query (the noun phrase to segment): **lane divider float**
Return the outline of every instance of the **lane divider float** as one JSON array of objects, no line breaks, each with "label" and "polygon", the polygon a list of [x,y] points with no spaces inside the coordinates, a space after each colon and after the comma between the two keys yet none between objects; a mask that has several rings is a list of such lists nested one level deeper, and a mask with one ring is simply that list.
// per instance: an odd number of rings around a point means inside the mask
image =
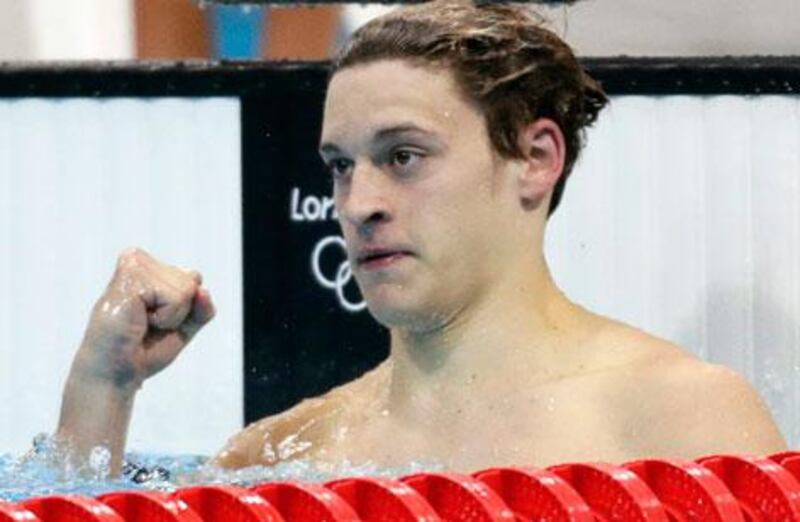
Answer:
[{"label": "lane divider float", "polygon": [[641,459],[618,466],[605,463],[569,463],[542,469],[523,467],[498,467],[478,471],[470,475],[454,473],[420,473],[395,479],[376,477],[347,477],[320,484],[286,481],[257,484],[248,488],[229,485],[202,485],[179,488],[173,493],[134,491],[109,492],[96,498],[69,494],[38,497],[15,503],[0,501],[0,522],[678,522],[800,522],[800,452],[788,451],[766,457],[711,455],[692,461],[677,459]]}]

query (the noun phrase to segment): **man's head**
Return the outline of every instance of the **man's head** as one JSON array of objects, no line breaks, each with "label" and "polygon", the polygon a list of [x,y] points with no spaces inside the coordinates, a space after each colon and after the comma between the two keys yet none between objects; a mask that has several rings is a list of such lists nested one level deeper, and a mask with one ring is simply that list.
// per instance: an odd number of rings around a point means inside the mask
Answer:
[{"label": "man's head", "polygon": [[406,60],[420,65],[443,66],[451,71],[465,99],[476,105],[485,116],[489,134],[495,151],[505,158],[521,158],[516,137],[520,127],[539,118],[548,118],[555,122],[564,134],[566,149],[564,170],[551,195],[548,216],[558,207],[567,179],[583,145],[583,129],[592,124],[608,100],[600,85],[582,70],[568,45],[552,32],[542,27],[542,22],[524,7],[495,4],[478,5],[468,0],[442,0],[395,10],[360,27],[334,59],[331,76],[345,68],[384,59]]},{"label": "man's head", "polygon": [[540,264],[543,226],[553,207],[553,195],[578,155],[581,128],[594,120],[605,99],[598,86],[579,69],[567,47],[518,9],[498,6],[477,8],[464,3],[439,2],[397,10],[362,27],[335,61],[327,96],[320,151],[334,178],[334,196],[352,268],[372,314],[383,324],[422,331],[440,327],[479,303],[498,296],[497,288],[517,288]]}]

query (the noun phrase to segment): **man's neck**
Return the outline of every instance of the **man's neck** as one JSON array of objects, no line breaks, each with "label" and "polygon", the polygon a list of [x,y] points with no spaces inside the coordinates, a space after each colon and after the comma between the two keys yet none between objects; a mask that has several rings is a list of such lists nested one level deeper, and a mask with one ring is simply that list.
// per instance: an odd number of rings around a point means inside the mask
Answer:
[{"label": "man's neck", "polygon": [[576,331],[586,319],[585,311],[568,301],[552,281],[546,266],[543,262],[540,271],[509,279],[500,284],[484,299],[462,310],[439,328],[421,333],[397,329],[392,329],[392,350],[393,370],[390,402],[396,414],[413,422],[436,422],[437,417],[465,408],[480,407],[482,401],[490,402],[513,393],[520,385],[561,378],[568,370],[572,356],[562,342],[566,333]]}]

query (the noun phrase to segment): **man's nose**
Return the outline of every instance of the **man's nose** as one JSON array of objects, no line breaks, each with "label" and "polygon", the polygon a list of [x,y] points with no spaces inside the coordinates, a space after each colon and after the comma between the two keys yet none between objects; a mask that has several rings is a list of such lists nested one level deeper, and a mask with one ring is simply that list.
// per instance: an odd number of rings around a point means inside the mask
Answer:
[{"label": "man's nose", "polygon": [[339,212],[349,223],[360,229],[368,228],[390,219],[387,180],[379,168],[369,163],[355,166],[347,185],[341,192],[340,207]]}]

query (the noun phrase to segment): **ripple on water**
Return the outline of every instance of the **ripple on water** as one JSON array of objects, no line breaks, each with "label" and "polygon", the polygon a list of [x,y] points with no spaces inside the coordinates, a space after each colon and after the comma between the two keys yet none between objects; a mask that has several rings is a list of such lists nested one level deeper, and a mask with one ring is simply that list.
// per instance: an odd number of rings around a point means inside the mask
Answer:
[{"label": "ripple on water", "polygon": [[308,460],[299,460],[282,463],[271,467],[255,466],[234,470],[221,469],[207,464],[208,457],[193,455],[171,455],[132,453],[126,455],[127,460],[150,469],[161,467],[169,472],[169,478],[155,476],[139,485],[128,478],[109,477],[107,451],[103,448],[95,448],[87,465],[81,468],[71,468],[63,463],[67,460],[49,450],[33,452],[22,456],[0,455],[0,500],[16,502],[32,497],[68,493],[95,496],[112,491],[129,490],[156,490],[170,492],[178,488],[198,484],[234,484],[244,486],[273,481],[292,480],[307,482],[322,482],[336,478],[352,476],[373,476],[396,477],[424,471],[441,471],[443,467],[437,464],[416,462],[397,468],[385,468],[370,463],[357,465],[346,461],[334,465],[323,464]]}]

